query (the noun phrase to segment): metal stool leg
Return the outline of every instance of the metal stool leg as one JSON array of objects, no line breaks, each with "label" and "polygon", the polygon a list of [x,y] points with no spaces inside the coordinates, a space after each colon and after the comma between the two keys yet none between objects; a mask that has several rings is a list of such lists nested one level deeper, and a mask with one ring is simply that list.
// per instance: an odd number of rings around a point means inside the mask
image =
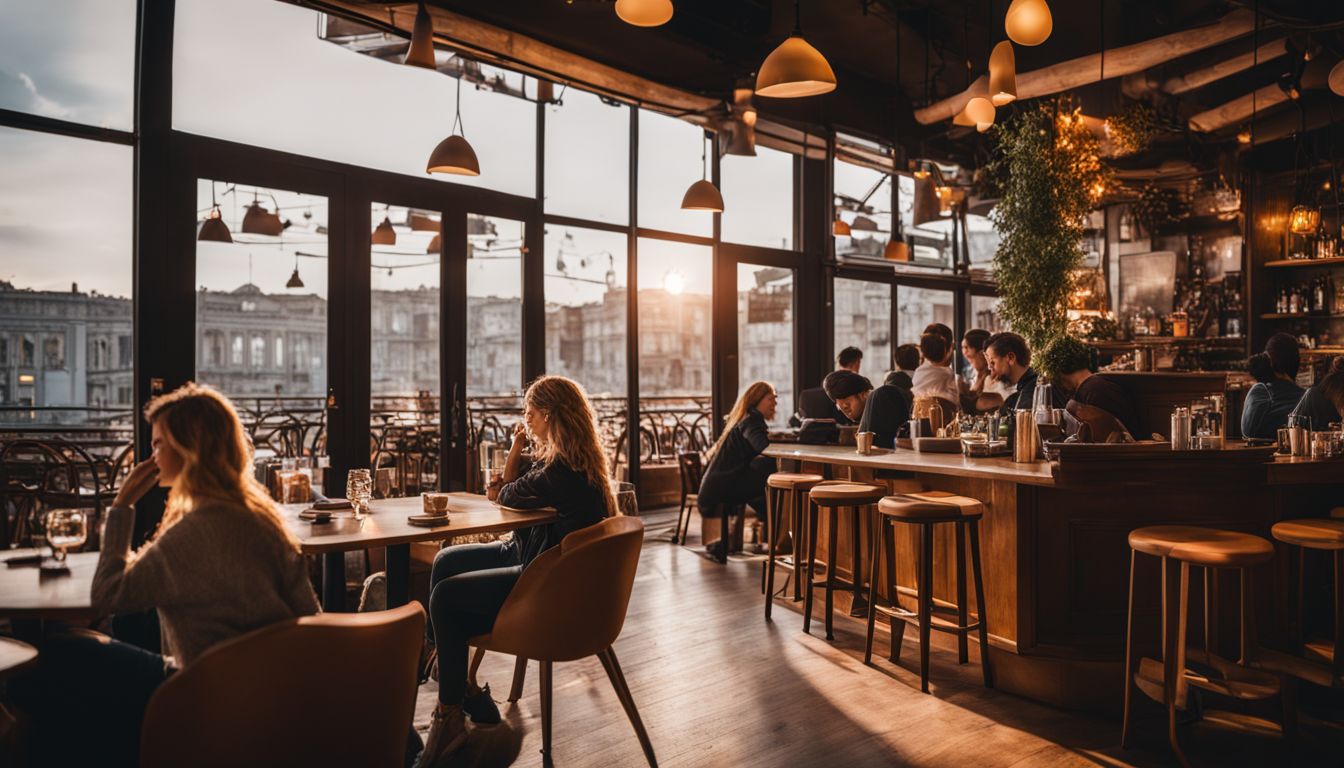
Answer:
[{"label": "metal stool leg", "polygon": [[931,624],[933,581],[932,557],[933,553],[933,529],[931,524],[921,524],[921,549],[920,576],[918,588],[919,603],[920,659],[921,692],[928,693],[929,661],[929,646],[931,631]]},{"label": "metal stool leg", "polygon": [[816,536],[818,522],[819,508],[808,498],[805,515],[808,533],[807,538],[808,549],[807,572],[807,581],[805,589],[804,616],[803,632],[809,633],[812,615],[813,601],[815,589],[815,574]]},{"label": "metal stool leg", "polygon": [[[955,546],[956,550],[954,562],[955,566],[956,594],[959,626],[963,628],[968,627],[968,615],[965,552],[966,547],[965,534],[965,523],[959,521],[954,524],[955,530]],[[964,630],[957,633],[958,643],[958,664],[964,664],[968,662],[968,632]]]},{"label": "metal stool leg", "polygon": [[828,559],[826,572],[825,593],[825,619],[826,639],[831,642],[834,638],[833,633],[833,593],[835,585],[835,565],[837,558],[838,520],[841,507],[828,507]]},{"label": "metal stool leg", "polygon": [[[1137,551],[1132,549],[1129,576],[1129,588],[1127,604],[1127,611],[1125,645],[1124,687],[1122,725],[1120,744],[1122,749],[1127,747],[1132,702],[1133,680],[1134,588]],[[983,622],[983,605],[981,619]]]},{"label": "metal stool leg", "polygon": [[981,662],[984,685],[988,688],[993,688],[993,679],[990,659],[987,626],[987,607],[984,596],[978,519],[968,522],[972,562],[973,579],[977,608],[978,632]]}]

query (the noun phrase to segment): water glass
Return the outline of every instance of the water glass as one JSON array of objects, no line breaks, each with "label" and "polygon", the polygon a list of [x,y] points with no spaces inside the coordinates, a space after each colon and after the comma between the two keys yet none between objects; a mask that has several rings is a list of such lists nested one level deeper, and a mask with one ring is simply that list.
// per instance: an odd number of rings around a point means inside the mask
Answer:
[{"label": "water glass", "polygon": [[372,477],[370,469],[353,469],[348,472],[347,478],[346,493],[347,498],[351,503],[357,517],[367,513],[372,493]]},{"label": "water glass", "polygon": [[78,548],[86,542],[88,531],[88,519],[86,511],[78,509],[54,509],[47,513],[44,521],[46,538],[52,550],[55,563],[53,570],[64,570],[67,550],[72,547]]}]

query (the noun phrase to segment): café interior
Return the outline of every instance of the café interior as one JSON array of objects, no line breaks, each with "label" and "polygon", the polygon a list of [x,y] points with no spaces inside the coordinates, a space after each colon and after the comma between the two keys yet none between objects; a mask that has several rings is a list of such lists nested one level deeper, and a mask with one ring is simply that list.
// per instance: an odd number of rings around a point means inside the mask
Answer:
[{"label": "caf\u00e9 interior", "polygon": [[1344,754],[1344,4],[1306,0],[405,0],[0,0],[0,644],[0,765],[719,766],[1334,766]]}]

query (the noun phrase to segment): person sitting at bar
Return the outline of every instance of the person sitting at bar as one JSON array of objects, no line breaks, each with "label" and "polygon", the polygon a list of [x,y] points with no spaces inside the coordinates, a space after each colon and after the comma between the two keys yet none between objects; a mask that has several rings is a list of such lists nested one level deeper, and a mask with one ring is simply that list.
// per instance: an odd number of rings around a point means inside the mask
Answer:
[{"label": "person sitting at bar", "polygon": [[902,344],[896,349],[894,357],[895,369],[888,373],[884,380],[884,384],[894,386],[906,393],[908,401],[913,402],[913,376],[921,361],[921,354],[918,346],[913,344]]},{"label": "person sitting at bar", "polygon": [[828,375],[823,385],[827,393],[835,402],[838,408],[850,418],[859,422],[859,431],[874,433],[873,446],[894,449],[897,436],[910,419],[911,404],[903,390],[894,385],[886,384],[874,390],[868,378],[842,369]]},{"label": "person sitting at bar", "polygon": [[[1091,368],[1091,350],[1081,341],[1071,335],[1063,335],[1053,340],[1042,352],[1043,365],[1058,372],[1052,381],[1071,395],[1065,407],[1071,415],[1090,427],[1085,438],[1093,442],[1106,442],[1117,427],[1133,436],[1136,430],[1137,417],[1129,399],[1118,384],[1096,375]],[[1112,418],[1102,418],[1098,412]]]},{"label": "person sitting at bar", "polygon": [[[158,609],[163,655],[88,630],[50,635],[43,641],[38,667],[12,681],[11,691],[20,707],[32,715],[36,731],[32,744],[61,752],[60,765],[87,749],[93,753],[68,764],[136,765],[142,719],[152,694],[174,669],[187,667],[215,645],[277,622],[316,613],[320,610],[299,545],[265,488],[254,477],[251,442],[231,402],[212,388],[190,384],[149,401],[144,414],[152,429],[152,456],[131,468],[108,511],[91,588],[91,604],[98,615],[123,614]],[[169,488],[162,520],[152,539],[133,554],[131,548],[136,519],[135,504],[156,485]],[[69,739],[69,724],[78,723],[80,738]]]},{"label": "person sitting at bar", "polygon": [[[801,425],[802,419],[834,419],[837,425],[845,426],[855,424],[837,409],[822,387],[804,389],[798,396],[798,413],[795,426]],[[861,365],[863,354],[857,347],[847,346],[837,356],[837,370],[848,370],[858,374]]]},{"label": "person sitting at bar", "polygon": [[920,350],[924,360],[916,370],[912,379],[912,392],[915,398],[931,397],[940,401],[943,405],[945,422],[959,409],[960,393],[955,373],[950,366],[954,353],[950,344],[944,334],[934,331],[924,333],[920,340]]},{"label": "person sitting at bar", "polygon": [[1330,362],[1327,374],[1318,382],[1307,390],[1288,418],[1288,424],[1297,423],[1317,431],[1329,430],[1332,424],[1341,421],[1341,415],[1344,411],[1344,357],[1335,357]]},{"label": "person sitting at bar", "polygon": [[1281,332],[1270,337],[1263,352],[1252,356],[1248,361],[1248,369],[1257,382],[1247,392],[1241,416],[1241,429],[1243,436],[1248,438],[1277,439],[1277,430],[1287,425],[1289,416],[1303,398],[1304,391],[1296,382],[1297,371],[1300,366],[1300,353],[1297,340],[1289,334]]},{"label": "person sitting at bar", "polygon": [[761,526],[761,542],[769,535],[765,496],[767,477],[777,470],[775,460],[761,455],[769,443],[767,422],[774,417],[777,406],[776,390],[769,382],[757,381],[748,386],[728,414],[722,434],[706,454],[707,464],[702,478],[697,501],[702,517],[702,540],[711,555],[722,559],[730,543],[721,539],[710,543],[710,538],[718,527],[714,523],[729,505],[743,505],[752,507]]},{"label": "person sitting at bar", "polygon": [[[562,376],[542,376],[529,386],[524,397],[523,423],[516,427],[502,478],[487,489],[488,498],[513,509],[555,508],[559,519],[549,525],[515,531],[511,540],[450,546],[437,553],[430,574],[429,626],[438,656],[438,699],[418,766],[431,766],[460,749],[466,741],[465,715],[469,715],[477,726],[500,723],[500,715],[487,688],[468,690],[468,638],[490,631],[499,611],[525,568],[543,552],[559,544],[568,535],[618,513],[594,412],[580,384]],[[522,453],[529,435],[533,442],[533,465],[524,473]]]},{"label": "person sitting at bar", "polygon": [[[1002,415],[1010,417],[1015,410],[1032,408],[1038,377],[1037,371],[1030,367],[1031,355],[1028,345],[1022,336],[1011,332],[1001,332],[990,336],[985,343],[985,355],[991,376],[1012,387],[1013,391],[1000,410]],[[1063,408],[1066,404],[1065,396],[1059,387],[1051,387],[1051,408]]]},{"label": "person sitting at bar", "polygon": [[989,367],[984,354],[985,345],[991,334],[984,329],[971,329],[962,337],[961,350],[969,365],[969,381],[962,382],[961,402],[963,410],[979,414],[1000,409],[1013,390],[1002,381],[995,379],[990,375]]}]

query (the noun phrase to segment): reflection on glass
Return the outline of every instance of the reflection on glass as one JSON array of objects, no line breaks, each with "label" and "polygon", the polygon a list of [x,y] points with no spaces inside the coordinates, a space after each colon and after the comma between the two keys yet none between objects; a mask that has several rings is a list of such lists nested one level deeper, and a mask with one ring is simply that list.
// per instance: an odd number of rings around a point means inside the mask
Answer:
[{"label": "reflection on glass", "polygon": [[133,402],[132,309],[132,151],[130,147],[0,127],[0,162],[5,182],[0,184],[0,357],[0,406],[73,406],[55,413],[17,411],[0,413],[0,421],[56,419],[66,424],[106,416],[86,408],[129,409]]},{"label": "reflection on glass", "polygon": [[639,374],[642,462],[674,462],[678,452],[706,449],[711,434],[710,411],[712,249],[707,246],[696,246],[641,237],[638,244]]},{"label": "reflection on glass", "polygon": [[727,155],[721,159],[722,194],[724,199],[724,211],[721,216],[722,241],[788,250],[793,248],[794,202],[794,157],[787,153],[757,145],[755,157]]},{"label": "reflection on glass", "polygon": [[833,162],[836,217],[849,228],[849,234],[836,236],[836,256],[858,255],[882,259],[885,246],[890,237],[892,192],[889,175],[837,159]]},{"label": "reflection on glass", "polygon": [[968,250],[969,260],[972,265],[982,265],[986,267],[990,265],[1002,239],[993,225],[992,220],[987,217],[968,213],[966,217],[968,238]]},{"label": "reflection on glass", "polygon": [[548,105],[546,113],[545,196],[545,213],[619,224],[628,222],[630,107],[609,105],[593,94],[567,87],[559,104]]},{"label": "reflection on glass", "polygon": [[709,237],[712,233],[712,216],[700,211],[681,210],[681,200],[687,188],[702,177],[702,146],[709,146],[703,139],[704,133],[702,129],[685,121],[642,109],[639,114],[638,226]]},{"label": "reflection on glass", "polygon": [[897,313],[898,344],[918,344],[924,328],[933,323],[941,323],[955,331],[957,326],[955,321],[954,296],[952,291],[897,285]]},{"label": "reflection on glass", "polygon": [[473,215],[468,216],[467,306],[467,397],[518,395],[522,383],[522,259],[525,226],[522,221]]},{"label": "reflection on glass", "polygon": [[197,218],[203,220],[216,200],[234,242],[197,241],[196,246],[197,270],[197,381],[213,385],[229,396],[325,396],[328,298],[327,225],[328,207],[326,197],[199,179],[197,183]]},{"label": "reflection on glass", "polygon": [[440,337],[440,217],[439,213],[373,203],[369,227],[377,233],[370,257],[371,393],[378,404],[396,398],[410,400],[420,393],[435,397],[439,393],[440,373],[439,351]]},{"label": "reflection on glass", "polygon": [[771,427],[783,428],[794,411],[794,310],[793,271],[789,269],[739,263],[737,276],[739,376],[739,394],[755,381],[764,380],[775,386],[779,401],[775,419],[770,422]]},{"label": "reflection on glass", "polygon": [[972,328],[979,328],[994,333],[1009,330],[1008,325],[1002,319],[998,310],[1000,302],[999,297],[971,295],[970,299]]},{"label": "reflection on glass", "polygon": [[837,277],[834,282],[834,349],[836,353],[848,346],[858,347],[864,354],[861,372],[877,384],[885,372],[893,368],[890,326],[891,316],[891,284]]}]

